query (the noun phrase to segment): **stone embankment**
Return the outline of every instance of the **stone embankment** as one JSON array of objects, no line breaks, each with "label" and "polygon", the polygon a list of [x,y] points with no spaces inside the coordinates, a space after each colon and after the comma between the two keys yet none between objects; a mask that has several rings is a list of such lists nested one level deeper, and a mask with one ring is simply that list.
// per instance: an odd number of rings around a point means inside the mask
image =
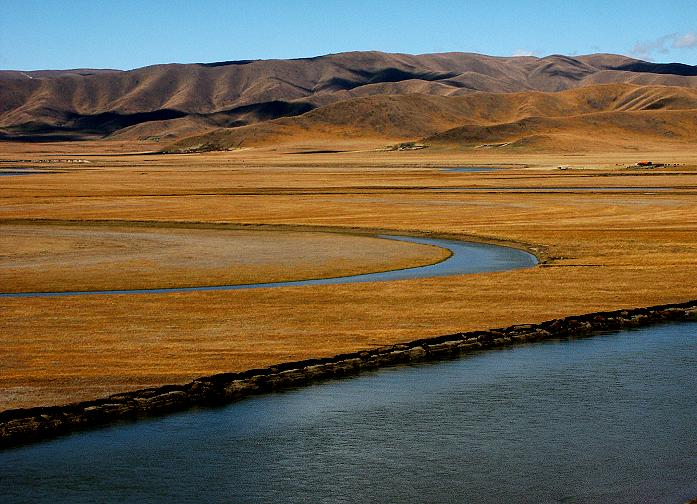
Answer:
[{"label": "stone embankment", "polygon": [[688,303],[596,313],[548,321],[537,324],[516,325],[505,328],[454,334],[393,345],[331,357],[279,364],[268,368],[221,374],[200,378],[183,385],[171,385],[118,394],[102,399],[71,404],[63,406],[8,410],[0,413],[0,448],[46,439],[70,432],[121,421],[161,415],[197,406],[216,406],[257,394],[296,387],[310,382],[335,378],[393,365],[449,358],[470,352],[550,339],[584,337],[599,333],[672,321],[697,320],[697,300]]}]

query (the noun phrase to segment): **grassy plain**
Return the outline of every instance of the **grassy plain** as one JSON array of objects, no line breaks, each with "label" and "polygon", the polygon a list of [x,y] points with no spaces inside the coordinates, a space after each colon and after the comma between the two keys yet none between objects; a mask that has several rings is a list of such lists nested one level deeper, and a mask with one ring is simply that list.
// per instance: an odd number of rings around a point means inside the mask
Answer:
[{"label": "grassy plain", "polygon": [[36,223],[26,225],[0,225],[0,292],[19,292],[142,289],[273,282],[349,275],[429,264],[443,260],[450,255],[445,250],[437,247],[382,240],[371,237],[324,233],[226,229],[220,226],[213,229],[195,229],[164,227],[151,223],[145,226],[131,227],[107,225],[49,225]]},{"label": "grassy plain", "polygon": [[[697,151],[689,149],[552,154],[496,149],[377,152],[367,143],[298,146],[191,155],[99,155],[99,143],[57,145],[3,145],[1,166],[45,166],[25,160],[82,158],[91,162],[82,164],[62,162],[45,164],[62,173],[0,178],[0,223],[3,229],[23,229],[25,239],[12,239],[2,252],[4,264],[17,265],[23,249],[32,257],[48,253],[44,280],[57,273],[52,248],[27,238],[27,231],[50,234],[58,230],[95,229],[95,224],[76,226],[56,221],[104,221],[97,234],[116,226],[122,233],[184,236],[193,232],[204,241],[180,242],[183,250],[195,250],[194,265],[206,249],[225,255],[222,235],[240,233],[211,225],[274,225],[262,233],[298,230],[313,232],[322,227],[352,230],[388,229],[402,232],[467,237],[528,247],[545,259],[544,264],[528,270],[398,282],[162,295],[0,299],[0,409],[68,402],[146,386],[188,381],[198,376],[344,352],[427,336],[528,322],[593,311],[697,299]],[[338,240],[358,240],[351,247],[358,269],[378,267],[408,249],[376,250],[371,239],[331,235],[325,253],[343,248]],[[312,260],[276,270],[271,256],[265,264],[273,274],[317,274]],[[499,171],[472,173],[442,172],[446,166],[493,166]],[[226,273],[223,259],[220,269],[194,266],[191,278],[210,273],[213,281]],[[672,166],[645,170],[626,167],[646,158]],[[144,150],[142,145],[102,145],[102,152]],[[55,278],[85,281],[81,272],[67,269]],[[158,251],[154,251],[149,281],[158,282]],[[129,237],[124,245],[131,254],[143,251]],[[121,277],[119,286],[136,285],[138,277]],[[315,150],[353,151],[333,153],[302,153]],[[411,260],[425,260],[416,247]],[[110,247],[91,249],[96,258]],[[195,229],[168,228],[173,223]]]}]

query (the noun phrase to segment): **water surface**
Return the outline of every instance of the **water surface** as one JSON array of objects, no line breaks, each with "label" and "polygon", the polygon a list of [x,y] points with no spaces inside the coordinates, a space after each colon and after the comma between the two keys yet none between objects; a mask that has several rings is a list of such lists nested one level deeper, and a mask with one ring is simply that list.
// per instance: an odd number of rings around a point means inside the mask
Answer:
[{"label": "water surface", "polygon": [[0,170],[0,176],[22,176],[26,175],[45,174],[56,173],[49,171],[36,171],[32,170],[20,171],[6,171]]},{"label": "water surface", "polygon": [[218,409],[196,411],[88,432],[0,453],[0,502],[153,502],[357,502],[404,503],[447,502],[682,503],[697,493],[697,324],[680,323],[572,341],[554,341],[479,353],[455,360],[426,365],[393,368],[286,392],[252,398]]}]

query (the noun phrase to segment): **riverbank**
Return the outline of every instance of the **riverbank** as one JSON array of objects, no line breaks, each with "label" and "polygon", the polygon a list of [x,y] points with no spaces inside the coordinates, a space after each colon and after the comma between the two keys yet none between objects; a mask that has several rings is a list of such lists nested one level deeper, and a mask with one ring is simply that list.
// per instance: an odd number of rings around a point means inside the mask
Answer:
[{"label": "riverbank", "polygon": [[[90,165],[54,163],[63,173],[4,179],[0,192],[0,220],[28,226],[32,218],[38,226],[98,227],[97,235],[111,226],[158,229],[208,229],[226,236],[233,227],[279,232],[320,230],[355,233],[363,230],[509,244],[525,244],[543,261],[538,267],[505,272],[389,282],[223,292],[198,292],[140,296],[68,296],[56,298],[0,299],[0,409],[15,409],[92,400],[130,391],[189,382],[201,376],[269,367],[277,363],[335,356],[428,337],[563,318],[575,314],[669,304],[697,298],[697,236],[696,155],[691,152],[625,152],[570,156],[487,152],[365,152],[297,155],[254,150],[181,156],[112,156],[106,151],[89,157]],[[15,159],[66,159],[67,154],[50,154],[58,146],[44,145],[42,153],[0,154]],[[670,168],[642,170],[624,168],[645,157],[672,164]],[[152,275],[152,287],[183,283],[179,275]],[[442,167],[493,166],[498,172],[443,172]],[[94,279],[127,281],[120,269],[107,267]],[[308,277],[294,264],[278,264],[283,277]],[[671,190],[608,192],[605,187],[670,188]],[[555,187],[598,187],[598,191],[559,192]],[[454,187],[487,187],[487,191],[458,192]],[[426,186],[444,188],[441,192],[423,191]],[[132,282],[125,289],[142,286]]]},{"label": "riverbank", "polygon": [[471,352],[550,339],[584,337],[599,333],[672,321],[697,320],[697,299],[684,303],[586,314],[532,324],[515,325],[504,328],[455,334],[415,340],[410,342],[324,358],[278,364],[267,368],[203,377],[183,385],[170,385],[114,395],[103,399],[53,407],[8,410],[0,413],[0,447],[7,447],[41,440],[84,429],[88,429],[121,421],[161,415],[196,407],[210,407],[235,401],[254,395],[296,387],[312,382],[357,374],[363,371],[401,364],[449,358]]},{"label": "riverbank", "polygon": [[[0,292],[0,298],[19,298],[111,295],[158,294],[244,290],[263,288],[276,288],[390,281],[501,271],[534,266],[538,264],[536,255],[512,248],[464,241],[414,237],[403,235],[390,235],[378,234],[365,237],[381,240],[391,246],[398,242],[432,251],[432,260],[425,264],[414,264],[407,261],[407,266],[399,266],[406,261],[404,257],[392,268],[365,273],[343,274],[339,271],[333,276],[282,281],[269,281],[263,277],[256,282],[229,284],[205,285],[187,285],[176,287],[155,287],[149,288],[73,290]],[[285,249],[281,244],[273,243],[271,251],[285,267],[294,257],[286,257],[275,249]],[[327,261],[322,255],[322,250],[314,250],[313,258],[318,262]],[[373,254],[383,260],[387,260],[385,252],[374,250]],[[72,285],[67,281],[59,286],[70,289]],[[236,238],[243,241],[247,237],[243,233]],[[423,252],[416,258],[425,259],[427,254]],[[302,242],[305,235],[301,234],[296,240]],[[231,265],[239,268],[240,264],[239,260]],[[343,261],[356,260],[350,256]],[[142,271],[135,269],[136,273],[142,275]],[[111,265],[111,260],[102,261]],[[120,271],[116,263],[113,268]],[[242,262],[243,269],[248,264]],[[236,245],[233,240],[230,246]],[[389,247],[383,246],[384,251]],[[347,232],[344,237],[350,236]]]},{"label": "riverbank", "polygon": [[125,223],[0,221],[0,297],[99,291],[105,292],[145,290],[158,291],[172,291],[230,285],[249,285],[263,283],[293,283],[307,279],[348,276],[425,266],[446,260],[451,254],[441,248],[388,240],[379,240],[368,234],[332,233],[286,229],[235,229],[231,226],[193,227],[129,225]]}]

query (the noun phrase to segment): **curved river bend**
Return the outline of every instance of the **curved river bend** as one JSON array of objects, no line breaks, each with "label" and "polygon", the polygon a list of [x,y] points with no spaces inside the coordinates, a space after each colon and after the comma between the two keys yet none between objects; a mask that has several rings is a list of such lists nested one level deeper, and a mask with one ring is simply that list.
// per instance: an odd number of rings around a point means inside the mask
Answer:
[{"label": "curved river bend", "polygon": [[84,433],[0,453],[0,499],[4,502],[202,501],[223,502],[382,502],[391,503],[456,502],[681,503],[697,495],[697,323],[678,323],[582,339],[520,345],[439,363],[383,369],[355,377],[252,398],[219,409],[195,411]]},{"label": "curved river bend", "polygon": [[379,235],[378,238],[402,241],[440,247],[450,250],[453,255],[441,262],[424,266],[381,272],[340,277],[266,283],[149,289],[47,292],[11,293],[0,293],[0,297],[48,297],[82,295],[135,294],[156,294],[182,292],[240,290],[244,289],[323,285],[413,279],[485,272],[503,271],[513,269],[531,267],[537,264],[537,259],[532,254],[514,248],[454,240],[386,235]]}]

